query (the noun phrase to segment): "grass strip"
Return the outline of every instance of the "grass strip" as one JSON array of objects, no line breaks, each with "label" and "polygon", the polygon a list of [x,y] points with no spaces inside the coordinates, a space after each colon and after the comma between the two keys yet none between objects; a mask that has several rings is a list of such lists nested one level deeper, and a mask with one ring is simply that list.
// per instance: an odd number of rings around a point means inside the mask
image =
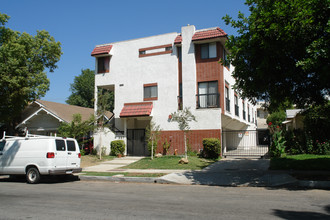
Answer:
[{"label": "grass strip", "polygon": [[321,155],[305,154],[302,154],[298,155],[289,155],[279,158],[272,158],[270,161],[270,169],[275,170],[321,170],[330,171],[330,155]]},{"label": "grass strip", "polygon": [[190,156],[188,157],[189,163],[187,164],[179,164],[179,160],[183,157],[177,156],[162,156],[164,157],[154,158],[152,161],[150,157],[144,158],[136,162],[121,168],[126,169],[172,169],[193,170],[200,170],[204,168],[217,161],[218,160],[212,160],[208,159],[200,158],[196,156]]}]

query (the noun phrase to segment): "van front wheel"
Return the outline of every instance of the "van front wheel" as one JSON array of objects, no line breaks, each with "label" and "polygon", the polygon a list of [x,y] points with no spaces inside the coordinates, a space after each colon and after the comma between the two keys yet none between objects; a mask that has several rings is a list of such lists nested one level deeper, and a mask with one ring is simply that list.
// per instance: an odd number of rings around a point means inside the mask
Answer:
[{"label": "van front wheel", "polygon": [[27,182],[31,184],[35,184],[39,182],[40,180],[40,174],[37,168],[33,167],[29,168],[28,169],[26,175]]}]

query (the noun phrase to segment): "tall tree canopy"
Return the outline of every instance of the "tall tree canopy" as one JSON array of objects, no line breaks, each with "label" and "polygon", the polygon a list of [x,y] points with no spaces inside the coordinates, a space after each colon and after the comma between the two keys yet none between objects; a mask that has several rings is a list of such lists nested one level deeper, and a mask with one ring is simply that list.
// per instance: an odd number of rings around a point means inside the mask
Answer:
[{"label": "tall tree canopy", "polygon": [[24,32],[22,33],[6,28],[5,25],[10,17],[8,15],[0,13],[0,123],[2,123],[13,126],[12,122],[19,116],[22,110],[26,107],[28,103],[37,99],[45,95],[46,91],[48,91],[50,82],[45,71],[47,67],[51,73],[57,67],[56,63],[58,62],[62,53],[60,42],[56,42],[47,31],[37,31],[36,35],[32,36]]},{"label": "tall tree canopy", "polygon": [[[94,108],[94,89],[95,79],[94,70],[86,69],[82,69],[81,73],[80,75],[75,77],[74,82],[70,85],[70,89],[72,93],[68,98],[66,101],[68,104],[80,106],[85,107]],[[102,101],[102,109],[104,106],[104,111],[112,111],[114,107],[114,92],[103,89],[99,89],[98,94],[102,96],[102,98],[99,97],[99,109],[101,109],[100,104]]]},{"label": "tall tree canopy", "polygon": [[246,3],[249,7],[251,13],[249,17],[245,17],[243,13],[239,13],[237,22],[227,15],[223,18],[225,22],[233,27],[238,29],[238,36],[229,36],[226,46],[230,51],[229,60],[235,67],[233,75],[236,79],[236,83],[235,87],[242,96],[254,100],[261,99],[279,104],[284,100],[289,101],[302,107],[307,104],[318,103],[324,102],[325,96],[330,94],[330,60],[329,56],[330,22],[330,0],[325,0],[247,0]]},{"label": "tall tree canopy", "polygon": [[74,79],[74,83],[70,84],[70,89],[72,93],[68,98],[66,102],[71,105],[76,105],[84,107],[94,108],[94,86],[95,78],[94,71],[89,69],[82,69],[80,75],[75,77]]}]

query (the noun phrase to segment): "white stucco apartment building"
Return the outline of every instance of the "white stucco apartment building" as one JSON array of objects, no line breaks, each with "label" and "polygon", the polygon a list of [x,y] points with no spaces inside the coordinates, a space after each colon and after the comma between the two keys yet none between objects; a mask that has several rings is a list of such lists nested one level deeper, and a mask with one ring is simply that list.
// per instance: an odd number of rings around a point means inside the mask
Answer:
[{"label": "white stucco apartment building", "polygon": [[101,136],[95,136],[95,147],[106,147],[110,150],[110,141],[117,139],[123,139],[126,143],[126,155],[147,155],[148,151],[145,142],[145,130],[151,120],[161,127],[162,131],[157,153],[162,151],[162,144],[166,140],[171,144],[170,149],[171,154],[176,150],[180,154],[184,153],[183,135],[177,124],[169,119],[170,114],[188,106],[198,122],[190,122],[191,129],[188,135],[190,149],[198,151],[203,148],[202,143],[203,138],[213,137],[222,139],[224,147],[234,147],[232,141],[225,140],[227,136],[221,137],[224,130],[255,130],[256,110],[255,106],[239,97],[232,88],[236,80],[231,76],[234,66],[223,66],[219,61],[226,56],[225,42],[228,36],[221,28],[213,28],[196,30],[194,25],[183,26],[180,33],[171,33],[130,40],[100,45],[96,46],[91,54],[95,59],[95,110],[97,106],[97,92],[99,87],[114,91],[114,116],[112,120],[114,127],[122,132],[108,132]]}]

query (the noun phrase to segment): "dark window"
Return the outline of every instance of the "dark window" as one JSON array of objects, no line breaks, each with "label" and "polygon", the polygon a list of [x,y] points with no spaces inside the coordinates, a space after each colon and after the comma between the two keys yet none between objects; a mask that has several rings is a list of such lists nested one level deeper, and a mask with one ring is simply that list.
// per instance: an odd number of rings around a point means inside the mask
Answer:
[{"label": "dark window", "polygon": [[225,93],[226,107],[226,111],[230,112],[230,106],[229,91],[229,85],[226,85],[225,88]]},{"label": "dark window", "polygon": [[65,144],[64,140],[56,140],[56,150],[59,151],[65,151],[66,149],[65,148]]},{"label": "dark window", "polygon": [[183,105],[182,90],[182,83],[180,83],[179,85],[179,89],[178,104],[178,110],[182,110],[183,109]]},{"label": "dark window", "polygon": [[158,95],[158,86],[156,85],[152,85],[154,86],[145,86],[144,89],[144,99],[157,99]]},{"label": "dark window", "polygon": [[146,54],[146,51],[139,51],[139,54],[142,55]]},{"label": "dark window", "polygon": [[235,115],[238,116],[239,116],[239,110],[238,101],[238,97],[236,94],[234,97],[235,111]]},{"label": "dark window", "polygon": [[5,141],[1,141],[0,144],[0,151],[3,151],[4,147],[6,142]]},{"label": "dark window", "polygon": [[76,151],[75,142],[73,141],[67,141],[67,145],[68,151]]},{"label": "dark window", "polygon": [[216,58],[217,56],[216,43],[209,43],[205,44],[202,44],[201,47],[201,59],[203,59]]},{"label": "dark window", "polygon": [[168,46],[170,47],[166,47],[165,50],[166,51],[171,51],[172,50],[172,46]]},{"label": "dark window", "polygon": [[243,100],[242,102],[243,115],[243,119],[246,120],[246,114],[245,107],[245,103]]},{"label": "dark window", "polygon": [[104,73],[109,72],[109,67],[110,57],[108,56],[106,57],[101,57],[97,58],[98,62],[98,73]]},{"label": "dark window", "polygon": [[212,81],[214,82],[202,82],[198,83],[198,93],[197,108],[206,108],[219,107],[219,100],[218,85],[217,81]]}]

